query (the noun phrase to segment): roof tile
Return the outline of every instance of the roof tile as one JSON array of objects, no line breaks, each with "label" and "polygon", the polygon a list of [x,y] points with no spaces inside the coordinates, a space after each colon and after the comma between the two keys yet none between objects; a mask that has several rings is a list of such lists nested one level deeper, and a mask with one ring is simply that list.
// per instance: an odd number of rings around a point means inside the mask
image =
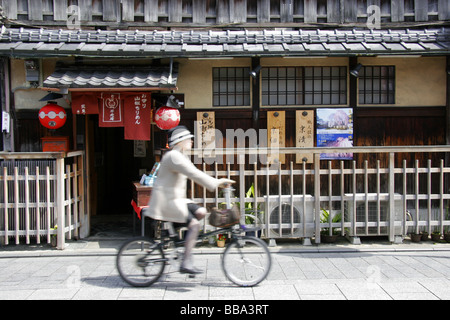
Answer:
[{"label": "roof tile", "polygon": [[168,83],[169,73],[169,68],[141,68],[133,71],[129,69],[123,70],[124,69],[109,70],[104,68],[87,70],[77,68],[58,69],[44,81],[44,87],[61,88],[59,87],[82,88],[109,87],[165,87],[176,87],[177,75],[176,67],[172,75],[172,83]]}]

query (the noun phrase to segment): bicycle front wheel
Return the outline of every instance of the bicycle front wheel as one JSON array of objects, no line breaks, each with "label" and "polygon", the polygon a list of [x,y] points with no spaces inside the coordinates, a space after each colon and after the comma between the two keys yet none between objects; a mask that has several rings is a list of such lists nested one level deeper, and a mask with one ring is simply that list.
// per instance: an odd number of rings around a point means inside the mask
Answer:
[{"label": "bicycle front wheel", "polygon": [[271,257],[266,243],[260,239],[253,237],[247,237],[245,236],[234,240],[228,245],[224,252],[222,260],[222,267],[227,278],[234,283],[240,286],[255,286],[266,278],[270,270],[271,264]]},{"label": "bicycle front wheel", "polygon": [[133,286],[140,287],[144,287],[149,286],[156,282],[162,274],[164,270],[166,261],[161,245],[147,238],[135,238],[137,239],[132,239],[123,244],[118,253],[116,261],[116,265],[119,273],[122,279]]}]

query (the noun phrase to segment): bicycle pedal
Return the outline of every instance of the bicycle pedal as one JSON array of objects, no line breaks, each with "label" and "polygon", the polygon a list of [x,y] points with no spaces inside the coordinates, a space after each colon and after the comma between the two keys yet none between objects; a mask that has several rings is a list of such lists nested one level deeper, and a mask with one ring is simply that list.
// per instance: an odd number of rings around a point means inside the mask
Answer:
[{"label": "bicycle pedal", "polygon": [[194,278],[197,276],[194,274],[189,274],[188,278],[189,277],[190,278]]}]

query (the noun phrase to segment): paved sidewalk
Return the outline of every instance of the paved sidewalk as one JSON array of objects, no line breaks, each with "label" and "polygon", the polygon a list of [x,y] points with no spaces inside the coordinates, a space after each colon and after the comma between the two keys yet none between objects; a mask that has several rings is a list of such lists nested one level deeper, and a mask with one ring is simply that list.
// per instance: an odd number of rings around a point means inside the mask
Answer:
[{"label": "paved sidewalk", "polygon": [[122,281],[115,268],[115,254],[122,241],[103,240],[97,241],[69,241],[67,248],[62,251],[41,247],[0,247],[0,300],[11,299],[19,300],[52,299],[82,300],[101,299],[198,300],[320,300],[324,299],[343,300],[375,299],[390,300],[450,300],[450,244],[434,244],[430,242],[418,244],[392,244],[377,242],[359,245],[347,244],[302,246],[299,242],[283,243],[271,249],[273,261],[271,270],[267,279],[256,287],[250,288],[237,287],[226,279],[220,266],[220,255],[223,249],[205,246],[195,249],[195,263],[206,272],[193,279],[173,271],[176,266],[170,266],[167,273],[161,281],[148,288],[134,288]]}]

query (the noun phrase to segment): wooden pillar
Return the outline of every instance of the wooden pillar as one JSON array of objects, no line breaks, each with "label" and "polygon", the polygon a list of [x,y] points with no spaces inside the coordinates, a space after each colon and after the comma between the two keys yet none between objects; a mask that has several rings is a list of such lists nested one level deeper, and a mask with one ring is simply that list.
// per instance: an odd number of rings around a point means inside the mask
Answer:
[{"label": "wooden pillar", "polygon": [[[357,101],[358,93],[358,78],[353,76],[349,73],[349,78],[350,76],[349,83],[349,106],[354,109],[353,110],[353,116],[354,136],[353,140],[354,142],[354,146],[358,146],[358,123],[357,119],[358,115]],[[355,68],[358,63],[357,58],[358,57],[350,57],[349,60],[349,71]]]},{"label": "wooden pillar", "polygon": [[[259,71],[254,79],[252,76],[252,98],[251,102],[252,110],[252,125],[254,129],[255,129],[257,133],[259,129],[260,107],[260,73]],[[256,57],[252,58],[252,63],[251,70],[253,70],[260,65],[260,59],[259,57]]]},{"label": "wooden pillar", "polygon": [[[450,56],[446,56],[446,72],[447,76],[446,93],[446,144],[450,146]],[[447,162],[448,166],[449,162]]]},{"label": "wooden pillar", "polygon": [[60,157],[56,159],[56,203],[57,229],[57,249],[62,250],[65,248],[65,218],[66,220],[65,213],[65,207],[64,203],[65,199],[64,192],[65,194],[64,173],[64,158]]}]

